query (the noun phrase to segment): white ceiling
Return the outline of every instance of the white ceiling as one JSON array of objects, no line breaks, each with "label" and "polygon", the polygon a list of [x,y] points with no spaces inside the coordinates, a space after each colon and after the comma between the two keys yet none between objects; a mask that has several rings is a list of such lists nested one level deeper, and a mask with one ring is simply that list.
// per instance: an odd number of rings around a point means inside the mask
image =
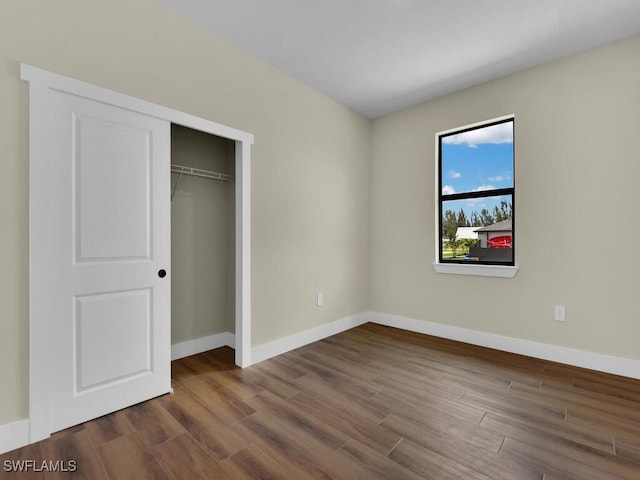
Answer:
[{"label": "white ceiling", "polygon": [[640,34],[640,0],[153,0],[159,4],[197,24],[369,118],[373,118],[608,42]]}]

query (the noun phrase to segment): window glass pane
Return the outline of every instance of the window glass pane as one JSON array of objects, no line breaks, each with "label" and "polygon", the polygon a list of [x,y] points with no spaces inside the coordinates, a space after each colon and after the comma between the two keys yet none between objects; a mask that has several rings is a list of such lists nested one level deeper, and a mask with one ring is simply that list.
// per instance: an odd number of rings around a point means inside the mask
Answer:
[{"label": "window glass pane", "polygon": [[514,241],[512,224],[513,210],[513,195],[503,195],[442,202],[441,220],[442,230],[442,260],[464,261],[489,263],[494,262],[512,262]]},{"label": "window glass pane", "polygon": [[513,188],[514,184],[513,137],[513,120],[460,133],[441,136],[441,170],[442,180],[441,191],[443,195],[491,190],[505,188]]}]

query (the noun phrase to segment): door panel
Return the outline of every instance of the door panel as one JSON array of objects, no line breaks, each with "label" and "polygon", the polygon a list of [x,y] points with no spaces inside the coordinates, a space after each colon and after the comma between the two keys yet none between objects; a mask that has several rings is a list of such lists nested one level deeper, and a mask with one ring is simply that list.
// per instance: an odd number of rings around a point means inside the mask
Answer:
[{"label": "door panel", "polygon": [[154,397],[170,391],[170,275],[160,279],[156,272],[170,267],[170,127],[169,122],[63,92],[51,91],[51,181],[56,185],[56,193],[50,200],[49,229],[53,233],[48,243],[50,268],[42,270],[50,289],[51,390],[52,398],[49,408],[49,429],[53,432]]},{"label": "door panel", "polygon": [[149,181],[152,158],[150,130],[130,126],[124,122],[107,121],[80,115],[73,115],[75,146],[73,153],[75,181],[74,185],[75,229],[77,233],[76,254],[77,261],[134,258],[150,258],[151,194]]},{"label": "door panel", "polygon": [[74,316],[76,354],[74,359],[75,379],[75,394],[87,391],[136,376],[152,372],[151,351],[151,328],[150,289],[138,290],[76,297]]}]

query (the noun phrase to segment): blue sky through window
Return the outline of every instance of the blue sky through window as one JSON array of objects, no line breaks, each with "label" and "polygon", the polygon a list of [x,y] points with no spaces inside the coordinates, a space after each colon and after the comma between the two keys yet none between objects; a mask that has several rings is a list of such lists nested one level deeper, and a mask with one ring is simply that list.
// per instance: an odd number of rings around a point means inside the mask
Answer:
[{"label": "blue sky through window", "polygon": [[[514,184],[513,159],[513,122],[509,121],[457,134],[442,136],[442,165],[442,195],[508,188],[512,188]],[[490,211],[503,200],[510,202],[512,198],[508,196],[503,198],[497,197],[489,197],[450,201],[443,203],[443,209],[458,211],[462,208],[468,216],[474,211],[480,212],[484,207]]]}]

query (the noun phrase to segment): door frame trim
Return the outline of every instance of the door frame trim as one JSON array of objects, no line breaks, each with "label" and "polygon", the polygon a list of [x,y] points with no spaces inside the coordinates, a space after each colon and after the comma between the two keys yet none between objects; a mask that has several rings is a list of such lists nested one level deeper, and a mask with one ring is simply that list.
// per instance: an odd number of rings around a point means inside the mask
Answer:
[{"label": "door frame trim", "polygon": [[196,130],[233,140],[236,146],[235,163],[235,199],[236,203],[235,214],[235,271],[236,282],[235,289],[236,304],[235,323],[235,361],[238,366],[245,367],[251,365],[251,146],[255,140],[252,134],[202,118],[25,64],[21,64],[21,79],[29,83],[29,192],[30,212],[29,229],[29,319],[30,325],[29,382],[29,441],[33,443],[50,436],[49,425],[49,384],[50,374],[47,359],[49,343],[46,300],[41,293],[45,287],[38,284],[39,269],[44,268],[46,261],[41,252],[40,244],[48,238],[37,220],[47,212],[36,212],[36,208],[46,204],[46,195],[55,194],[55,186],[47,185],[47,180],[39,171],[39,166],[48,160],[48,144],[56,140],[49,135],[47,127],[48,123],[50,90],[61,91],[153,117]]}]

